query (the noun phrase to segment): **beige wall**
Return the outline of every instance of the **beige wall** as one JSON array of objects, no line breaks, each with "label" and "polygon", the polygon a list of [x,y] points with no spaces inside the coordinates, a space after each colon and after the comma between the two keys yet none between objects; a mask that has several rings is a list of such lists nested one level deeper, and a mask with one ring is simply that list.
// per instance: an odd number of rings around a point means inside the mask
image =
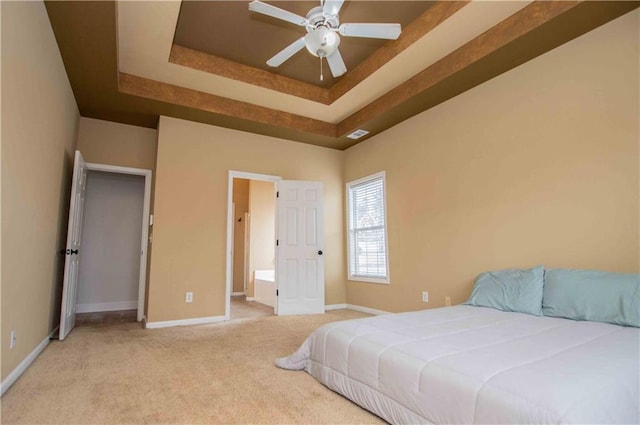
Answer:
[{"label": "beige wall", "polygon": [[247,292],[247,296],[254,297],[254,283],[255,279],[254,274],[256,270],[273,270],[275,266],[275,193],[274,184],[270,182],[250,180],[249,185],[250,243],[250,271]]},{"label": "beige wall", "polygon": [[[345,303],[345,268],[342,219],[343,215],[343,152],[165,117],[161,117],[159,128],[155,214],[155,227],[150,280],[148,321],[160,321],[225,315],[226,216],[227,206],[228,171],[232,170],[280,176],[287,179],[322,181],[324,186],[326,272],[326,304]],[[190,304],[184,303],[185,291],[194,291],[194,301]]]},{"label": "beige wall", "polygon": [[78,147],[87,162],[127,167],[155,170],[155,166],[157,151],[157,130],[83,117],[80,120],[78,135]]},{"label": "beige wall", "polygon": [[234,228],[234,245],[233,274],[233,292],[244,292],[244,280],[246,267],[245,260],[245,227],[247,224],[245,221],[245,215],[249,210],[249,180],[245,179],[234,179],[233,186],[233,200],[235,205]]},{"label": "beige wall", "polygon": [[[638,32],[639,11],[635,11],[405,122],[345,152],[346,182],[386,169],[391,285],[380,285],[355,282],[347,283],[347,302],[388,311],[397,311],[443,306],[445,296],[450,295],[455,304],[467,300],[475,275],[490,269],[536,266],[582,268],[627,272],[639,272],[639,63]],[[420,292],[430,291],[430,304],[420,303]]]},{"label": "beige wall", "polygon": [[[2,357],[1,375],[3,379],[41,343],[59,323],[61,277],[64,258],[57,253],[65,244],[71,172],[79,114],[43,2],[2,2],[2,148],[2,279],[1,287],[2,309],[2,333],[1,337]],[[15,349],[9,350],[10,330],[16,330],[17,339]]]}]

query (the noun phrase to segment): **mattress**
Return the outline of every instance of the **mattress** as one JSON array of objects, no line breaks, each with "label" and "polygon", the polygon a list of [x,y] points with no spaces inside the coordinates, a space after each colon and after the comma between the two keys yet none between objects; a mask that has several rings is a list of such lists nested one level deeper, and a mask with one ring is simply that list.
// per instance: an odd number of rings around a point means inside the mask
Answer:
[{"label": "mattress", "polygon": [[640,423],[640,329],[593,322],[582,322],[498,311],[489,308],[462,306],[386,315],[327,324],[312,333],[295,353],[277,361],[278,366],[289,369],[304,369],[326,386],[392,423],[435,423],[439,424],[500,423]]}]

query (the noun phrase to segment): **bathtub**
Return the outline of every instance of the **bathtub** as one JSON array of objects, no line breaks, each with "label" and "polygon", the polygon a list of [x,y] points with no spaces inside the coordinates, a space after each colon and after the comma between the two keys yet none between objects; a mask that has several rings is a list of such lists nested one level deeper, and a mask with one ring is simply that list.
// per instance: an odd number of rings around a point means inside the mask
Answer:
[{"label": "bathtub", "polygon": [[273,307],[275,306],[275,270],[256,270],[254,276],[254,295],[255,301]]}]

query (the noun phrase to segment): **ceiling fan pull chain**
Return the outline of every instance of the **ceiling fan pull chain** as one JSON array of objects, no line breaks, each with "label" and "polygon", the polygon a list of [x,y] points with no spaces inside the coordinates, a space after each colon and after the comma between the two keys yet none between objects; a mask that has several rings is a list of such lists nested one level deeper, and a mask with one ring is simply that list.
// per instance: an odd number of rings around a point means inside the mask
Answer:
[{"label": "ceiling fan pull chain", "polygon": [[320,81],[323,81],[323,71],[322,60],[322,56],[319,57],[320,61]]}]

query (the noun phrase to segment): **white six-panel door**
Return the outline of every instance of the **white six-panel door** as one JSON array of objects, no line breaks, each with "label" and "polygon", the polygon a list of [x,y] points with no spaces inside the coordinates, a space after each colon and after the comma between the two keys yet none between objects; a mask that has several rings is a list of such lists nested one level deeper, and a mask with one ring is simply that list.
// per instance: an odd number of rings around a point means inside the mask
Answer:
[{"label": "white six-panel door", "polygon": [[278,184],[277,212],[277,261],[276,272],[277,292],[277,315],[310,314],[324,313],[324,285],[323,194],[322,183],[316,182],[280,180]]},{"label": "white six-panel door", "polygon": [[79,151],[75,151],[75,155],[68,225],[67,240],[65,252],[65,261],[60,323],[59,334],[59,339],[63,340],[75,326],[76,304],[78,281],[82,223],[86,186],[87,169],[84,159]]}]

